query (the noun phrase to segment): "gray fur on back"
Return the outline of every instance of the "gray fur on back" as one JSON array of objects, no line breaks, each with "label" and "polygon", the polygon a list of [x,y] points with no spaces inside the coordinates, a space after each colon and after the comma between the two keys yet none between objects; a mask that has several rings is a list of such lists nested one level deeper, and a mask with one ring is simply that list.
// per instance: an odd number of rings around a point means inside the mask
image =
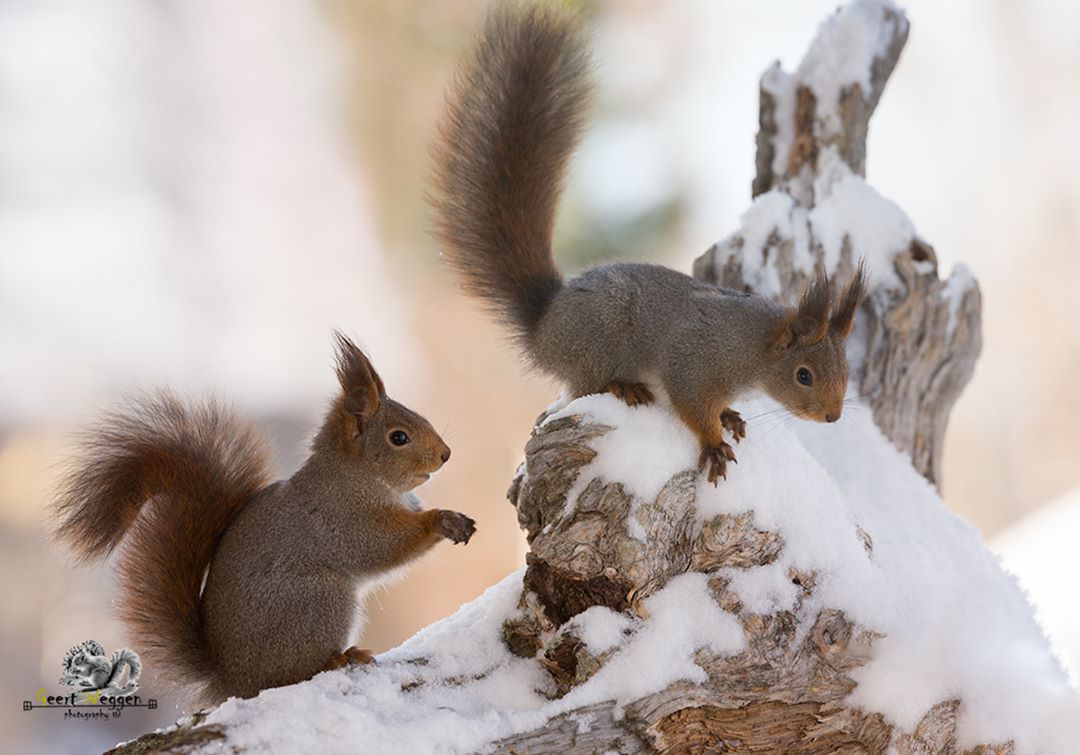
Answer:
[{"label": "gray fur on back", "polygon": [[537,366],[565,381],[574,396],[597,392],[612,381],[645,382],[660,378],[667,393],[679,393],[683,383],[696,386],[698,394],[706,386],[742,391],[759,386],[762,373],[770,361],[766,345],[784,317],[783,310],[762,297],[709,285],[666,267],[651,264],[615,263],[594,268],[571,280],[554,297],[535,331],[532,354]]}]

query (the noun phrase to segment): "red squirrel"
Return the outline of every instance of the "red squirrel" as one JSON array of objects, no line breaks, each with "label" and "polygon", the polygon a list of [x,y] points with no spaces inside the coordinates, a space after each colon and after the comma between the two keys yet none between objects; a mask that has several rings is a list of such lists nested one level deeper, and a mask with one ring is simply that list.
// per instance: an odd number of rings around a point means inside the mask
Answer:
[{"label": "red squirrel", "polygon": [[425,418],[387,397],[383,382],[364,353],[345,337],[337,333],[337,375],[341,388],[314,440],[309,458],[289,480],[270,483],[267,449],[253,428],[213,401],[189,405],[165,392],[115,413],[86,433],[83,451],[67,475],[57,501],[58,533],[85,560],[103,557],[123,543],[119,561],[120,611],[148,664],[163,679],[194,686],[197,701],[214,705],[230,696],[251,697],[263,689],[302,681],[325,669],[370,661],[370,653],[352,645],[364,621],[360,596],[393,571],[418,558],[443,539],[467,544],[475,529],[474,521],[460,512],[423,509],[412,491],[448,460],[451,451]]},{"label": "red squirrel", "polygon": [[565,282],[551,255],[554,216],[570,158],[581,137],[591,88],[589,50],[581,20],[558,7],[504,3],[494,9],[452,84],[434,147],[434,178],[431,192],[435,237],[467,291],[485,301],[511,330],[534,366],[562,380],[574,396],[609,391],[632,405],[653,401],[652,386],[662,386],[678,414],[700,440],[699,466],[714,485],[736,458],[724,435],[725,428],[736,441],[745,436],[745,422],[731,407],[732,401],[751,390],[762,390],[799,417],[833,423],[841,416],[848,375],[845,344],[867,285],[862,264],[844,289],[838,292],[819,271],[796,307],[786,308],[757,295],[715,287],[660,265],[616,263],[595,267]]}]

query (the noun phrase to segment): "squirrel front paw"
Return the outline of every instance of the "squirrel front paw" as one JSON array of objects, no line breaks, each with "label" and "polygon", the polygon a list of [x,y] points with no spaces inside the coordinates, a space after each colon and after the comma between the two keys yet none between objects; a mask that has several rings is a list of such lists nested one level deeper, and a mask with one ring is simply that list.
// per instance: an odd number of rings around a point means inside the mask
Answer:
[{"label": "squirrel front paw", "polygon": [[699,471],[708,471],[708,481],[717,486],[719,477],[726,479],[726,466],[728,461],[737,463],[731,444],[721,441],[719,444],[703,447],[699,459]]},{"label": "squirrel front paw", "polygon": [[737,411],[730,409],[724,409],[720,416],[720,420],[723,427],[729,431],[736,442],[746,437],[746,423]]},{"label": "squirrel front paw", "polygon": [[461,543],[467,544],[476,530],[475,521],[471,518],[461,513],[447,510],[440,510],[437,522],[437,531],[445,538],[456,544]]}]

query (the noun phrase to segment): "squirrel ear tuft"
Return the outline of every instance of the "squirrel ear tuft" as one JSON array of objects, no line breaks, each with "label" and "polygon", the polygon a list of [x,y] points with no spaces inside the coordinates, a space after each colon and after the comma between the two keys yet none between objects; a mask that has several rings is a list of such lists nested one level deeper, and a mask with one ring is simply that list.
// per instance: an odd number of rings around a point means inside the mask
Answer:
[{"label": "squirrel ear tuft", "polygon": [[853,327],[855,316],[866,294],[867,288],[867,277],[864,259],[861,259],[852,278],[845,287],[838,299],[829,323],[829,329],[843,338],[847,338]]},{"label": "squirrel ear tuft", "polygon": [[364,422],[376,412],[385,393],[383,382],[367,357],[349,338],[339,331],[334,331],[337,350],[337,375],[344,395],[346,411],[355,418],[358,424],[358,430],[362,432]]},{"label": "squirrel ear tuft", "polygon": [[786,319],[777,340],[778,347],[786,348],[796,344],[803,345],[812,345],[820,342],[826,335],[829,323],[828,314],[830,299],[830,286],[828,277],[823,268],[819,266],[814,277],[801,298],[798,307]]}]

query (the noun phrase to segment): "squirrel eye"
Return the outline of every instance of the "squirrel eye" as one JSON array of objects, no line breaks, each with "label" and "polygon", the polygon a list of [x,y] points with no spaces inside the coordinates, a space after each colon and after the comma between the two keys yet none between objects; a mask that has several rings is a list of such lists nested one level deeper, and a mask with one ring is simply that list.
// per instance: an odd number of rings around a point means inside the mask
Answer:
[{"label": "squirrel eye", "polygon": [[810,386],[813,382],[813,376],[809,369],[805,367],[799,367],[795,375],[797,381],[804,386]]},{"label": "squirrel eye", "polygon": [[403,446],[410,441],[409,437],[403,430],[395,430],[390,433],[388,437],[391,443],[396,446]]}]

